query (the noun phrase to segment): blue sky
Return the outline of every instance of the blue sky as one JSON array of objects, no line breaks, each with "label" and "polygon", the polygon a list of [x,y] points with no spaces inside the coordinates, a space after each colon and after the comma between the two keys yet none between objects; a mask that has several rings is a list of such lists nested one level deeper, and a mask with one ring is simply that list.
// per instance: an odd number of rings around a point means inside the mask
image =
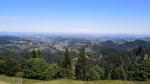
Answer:
[{"label": "blue sky", "polygon": [[150,0],[0,0],[0,31],[13,32],[35,32],[66,33],[85,33],[96,34],[94,33],[103,34],[150,34]]}]

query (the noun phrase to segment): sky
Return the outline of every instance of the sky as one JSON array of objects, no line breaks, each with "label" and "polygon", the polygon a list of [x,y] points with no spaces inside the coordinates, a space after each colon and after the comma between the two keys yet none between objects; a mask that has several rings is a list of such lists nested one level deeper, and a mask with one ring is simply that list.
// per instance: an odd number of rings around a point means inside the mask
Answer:
[{"label": "sky", "polygon": [[51,33],[71,33],[102,34],[150,34],[150,0],[0,0],[0,32],[30,32]]}]

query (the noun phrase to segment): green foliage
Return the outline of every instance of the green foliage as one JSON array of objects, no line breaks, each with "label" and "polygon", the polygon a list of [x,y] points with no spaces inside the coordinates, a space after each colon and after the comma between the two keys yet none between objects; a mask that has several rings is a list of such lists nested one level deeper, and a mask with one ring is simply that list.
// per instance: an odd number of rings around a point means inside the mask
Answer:
[{"label": "green foliage", "polygon": [[57,78],[61,78],[62,74],[61,76],[62,72],[60,71],[62,71],[61,67],[56,64],[51,64],[50,66],[54,69],[55,73],[54,71],[55,75],[52,77],[56,79]]},{"label": "green foliage", "polygon": [[23,72],[17,72],[15,75],[15,77],[23,77]]},{"label": "green foliage", "polygon": [[20,66],[16,59],[8,58],[5,63],[3,69],[3,71],[6,75],[11,76],[15,76],[16,72],[20,71]]},{"label": "green foliage", "polygon": [[35,50],[32,50],[30,56],[31,54],[31,58],[36,58],[37,56],[37,54]]},{"label": "green foliage", "polygon": [[90,68],[87,70],[86,76],[86,80],[96,80],[103,79],[104,75],[104,72],[99,66],[95,66]]},{"label": "green foliage", "polygon": [[3,68],[4,69],[5,60],[1,58],[0,59],[0,74],[3,74],[4,72]]},{"label": "green foliage", "polygon": [[146,70],[149,81],[150,79],[150,61],[145,61],[145,64],[144,62]]},{"label": "green foliage", "polygon": [[101,68],[99,67],[101,66],[94,66],[94,70],[96,71],[99,76],[99,79],[104,79],[104,73],[105,73],[103,69]]},{"label": "green foliage", "polygon": [[96,68],[90,68],[87,72],[86,76],[86,80],[96,80],[100,79],[100,77],[99,73],[94,69]]},{"label": "green foliage", "polygon": [[125,71],[122,66],[118,68],[113,70],[111,74],[112,79],[119,80],[119,79],[126,80],[126,78],[127,80]]},{"label": "green foliage", "polygon": [[[16,57],[14,53],[9,53],[0,55],[0,74],[5,74],[9,76],[26,77],[24,78],[35,79],[44,80],[60,78],[65,78],[81,80],[93,80],[104,79],[123,80],[137,80],[141,81],[146,80],[150,80],[150,61],[148,56],[144,61],[144,56],[146,55],[144,54],[149,55],[148,51],[150,50],[148,49],[147,49],[142,46],[131,49],[132,50],[127,51],[120,50],[114,49],[102,49],[99,57],[97,56],[92,56],[95,54],[85,52],[85,49],[81,49],[79,56],[72,59],[71,57],[73,57],[71,53],[71,52],[68,51],[68,48],[65,48],[64,55],[62,59],[55,61],[58,63],[49,64],[41,57],[43,57],[39,49],[38,51],[33,50],[30,54],[31,58],[29,59],[21,57]],[[50,61],[53,59],[46,59]]]},{"label": "green foliage", "polygon": [[16,54],[11,52],[6,52],[8,53],[1,53],[0,56],[0,74],[4,74],[8,76],[15,76],[16,73],[21,71],[22,69],[22,62],[24,62],[20,60],[22,59],[18,57],[16,57]]},{"label": "green foliage", "polygon": [[24,76],[25,78],[34,79],[38,79],[43,80],[52,79],[53,75],[54,77],[56,73],[57,73],[53,66],[48,65],[48,64],[44,59],[40,58],[33,58],[29,59],[26,65],[24,71],[23,69]]},{"label": "green foliage", "polygon": [[87,73],[88,69],[89,71],[89,67],[88,58],[86,57],[85,50],[86,49],[82,49],[79,54],[78,60],[76,64],[75,71],[76,75],[76,79],[84,80],[88,80],[86,79]]},{"label": "green foliage", "polygon": [[139,81],[147,80],[147,76],[148,74],[145,70],[143,66],[144,65],[138,65],[135,72],[135,80],[141,80]]},{"label": "green foliage", "polygon": [[30,54],[30,57],[33,58],[41,58],[42,56],[40,51],[39,48],[36,52],[36,50],[32,50]]},{"label": "green foliage", "polygon": [[74,73],[73,72],[72,64],[71,57],[70,58],[68,48],[65,48],[64,56],[62,62],[60,66],[62,70],[61,73],[63,74],[61,74],[63,78],[73,78]]},{"label": "green foliage", "polygon": [[150,63],[143,62],[145,63],[138,64],[136,67],[136,69],[134,75],[135,80],[140,80],[141,81],[150,79]]}]

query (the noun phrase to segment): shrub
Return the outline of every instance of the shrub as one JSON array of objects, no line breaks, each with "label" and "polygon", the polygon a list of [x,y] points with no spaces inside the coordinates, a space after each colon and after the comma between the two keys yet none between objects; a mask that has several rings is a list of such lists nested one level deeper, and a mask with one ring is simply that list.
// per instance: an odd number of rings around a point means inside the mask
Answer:
[{"label": "shrub", "polygon": [[87,73],[86,78],[86,80],[96,80],[100,79],[99,73],[93,68],[90,68]]},{"label": "shrub", "polygon": [[34,79],[45,80],[52,79],[55,75],[57,72],[56,68],[54,68],[54,66],[49,65],[44,59],[40,58],[32,58],[29,60],[28,61],[26,65],[24,71],[23,69],[24,76],[25,78]]}]

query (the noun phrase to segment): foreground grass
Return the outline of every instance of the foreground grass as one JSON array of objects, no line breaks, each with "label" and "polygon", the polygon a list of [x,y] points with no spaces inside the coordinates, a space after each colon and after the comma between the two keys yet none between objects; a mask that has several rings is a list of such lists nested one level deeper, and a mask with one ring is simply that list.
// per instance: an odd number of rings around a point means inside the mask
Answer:
[{"label": "foreground grass", "polygon": [[[14,77],[9,77],[1,75],[0,76],[0,84],[36,84],[36,82],[39,82],[39,80],[35,80],[25,79]],[[2,82],[4,83],[1,83]],[[21,82],[22,82],[23,83],[21,83]]]},{"label": "foreground grass", "polygon": [[64,79],[55,80],[43,81],[36,80],[22,79],[22,83],[21,82],[21,78],[11,77],[4,76],[0,76],[0,84],[146,84],[150,84],[150,81],[138,82],[140,81],[127,81],[113,80],[105,80],[91,81],[80,81],[76,80]]}]

